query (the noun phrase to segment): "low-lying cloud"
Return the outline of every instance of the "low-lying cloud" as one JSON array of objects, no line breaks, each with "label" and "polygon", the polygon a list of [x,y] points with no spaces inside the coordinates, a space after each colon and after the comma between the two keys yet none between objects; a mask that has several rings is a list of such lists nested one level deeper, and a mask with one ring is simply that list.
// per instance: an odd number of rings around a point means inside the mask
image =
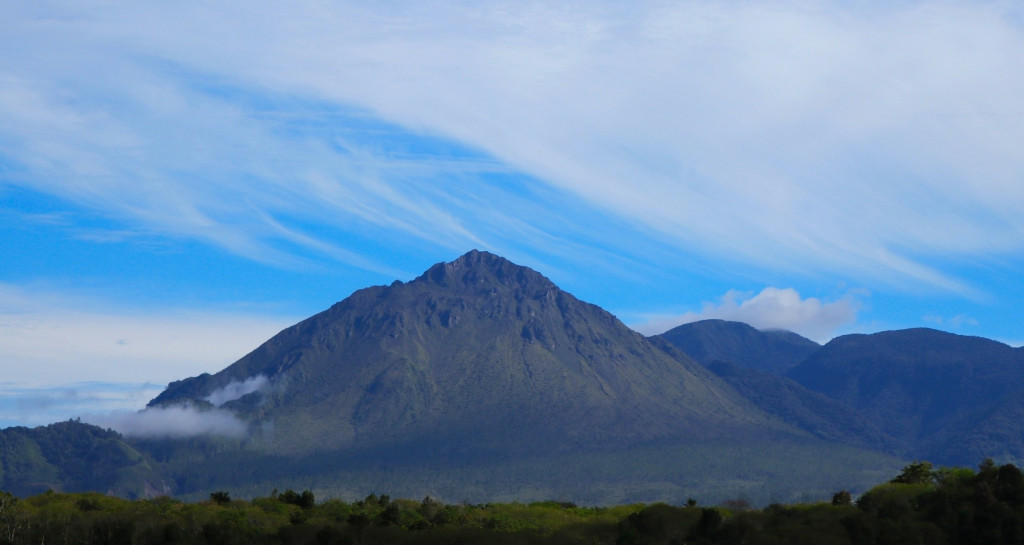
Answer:
[{"label": "low-lying cloud", "polygon": [[828,341],[841,327],[854,323],[861,305],[851,294],[834,301],[826,301],[813,297],[804,298],[793,288],[767,287],[754,296],[749,292],[729,291],[717,302],[705,302],[700,311],[693,311],[675,316],[665,316],[654,318],[645,323],[636,325],[636,329],[646,334],[659,334],[679,325],[706,319],[719,319],[743,322],[759,329],[783,329],[792,331],[820,342]]},{"label": "low-lying cloud", "polygon": [[151,383],[95,382],[80,382],[51,385],[43,387],[33,386],[20,382],[0,382],[0,428],[15,426],[38,426],[67,420],[85,413],[105,413],[117,411],[126,412],[137,410],[162,391],[165,386]]},{"label": "low-lying cloud", "polygon": [[115,412],[104,415],[90,415],[81,417],[83,421],[105,428],[110,428],[126,436],[145,438],[180,438],[204,435],[213,435],[236,438],[243,437],[247,431],[247,424],[229,411],[220,409],[212,409],[206,410],[184,405],[165,407],[155,407],[136,412]]},{"label": "low-lying cloud", "polygon": [[269,379],[264,375],[258,375],[241,381],[233,381],[224,387],[216,390],[208,396],[205,399],[215,406],[219,407],[226,403],[240,398],[250,393],[263,390],[269,386]]},{"label": "low-lying cloud", "polygon": [[219,408],[225,404],[254,392],[266,390],[270,385],[269,379],[262,374],[239,381],[233,381],[204,398],[214,407],[200,407],[188,403],[162,407],[148,407],[140,411],[115,411],[104,414],[84,416],[83,420],[92,424],[116,430],[126,436],[149,438],[179,438],[206,435],[213,435],[236,438],[243,437],[249,428],[245,422],[229,410]]}]

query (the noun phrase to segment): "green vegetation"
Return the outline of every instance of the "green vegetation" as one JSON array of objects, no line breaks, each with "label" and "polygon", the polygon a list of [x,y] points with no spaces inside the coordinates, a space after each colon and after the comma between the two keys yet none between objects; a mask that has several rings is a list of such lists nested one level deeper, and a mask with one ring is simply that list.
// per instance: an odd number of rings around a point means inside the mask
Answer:
[{"label": "green vegetation", "polygon": [[[275,488],[310,489],[320,497],[362,497],[376,490],[386,490],[394,496],[419,498],[427,495],[473,502],[527,502],[558,498],[592,506],[646,502],[684,503],[690,496],[712,503],[739,497],[760,504],[828,499],[839,487],[860,493],[897,472],[905,461],[860,449],[800,437],[786,441],[775,439],[768,450],[763,443],[719,440],[701,443],[640,446],[621,451],[551,454],[486,461],[463,459],[457,464],[419,463],[413,457],[421,453],[414,446],[358,453],[330,452],[315,456],[287,458],[262,455],[251,451],[226,449],[218,452],[218,443],[193,441],[192,446],[169,458],[157,458],[175,497],[191,501],[205,499],[212,490],[225,490],[237,498],[255,497]],[[158,447],[136,442],[138,449],[153,453]],[[196,452],[208,453],[201,457],[190,456]]]},{"label": "green vegetation", "polygon": [[[755,504],[780,503],[826,499],[840,487],[859,493],[896,472],[906,461],[856,448],[803,437],[770,437],[770,444],[753,437],[645,445],[625,449],[590,452],[539,453],[528,456],[497,456],[488,460],[460,454],[456,460],[449,451],[428,451],[413,442],[380,448],[284,456],[248,449],[242,440],[211,437],[180,439],[125,439],[110,431],[73,421],[34,429],[18,428],[0,429],[0,489],[24,497],[50,490],[61,492],[97,491],[130,499],[164,494],[188,501],[206,500],[212,491],[225,491],[233,498],[254,498],[274,488],[309,489],[321,497],[360,498],[376,490],[387,490],[394,496],[419,498],[429,496],[469,501],[529,502],[555,498],[593,505],[657,502],[680,504],[692,496],[710,504],[740,496]],[[446,462],[436,459],[444,454],[451,458]]]},{"label": "green vegetation", "polygon": [[1024,435],[1007,431],[1019,429],[1019,421],[1024,402],[1019,386],[1024,380],[1024,351],[993,340],[919,328],[837,337],[787,373],[787,377],[850,408],[890,437],[895,447],[882,449],[909,459],[927,459],[943,465],[963,465],[990,456],[1002,462],[1024,462]]},{"label": "green vegetation", "polygon": [[36,428],[14,427],[0,430],[0,488],[21,496],[40,493],[48,489],[63,490],[98,490],[129,498],[140,497],[160,490],[161,479],[145,456],[130,445],[118,433],[75,421],[67,421]]},{"label": "green vegetation", "polygon": [[961,468],[935,470],[928,462],[915,462],[890,481],[870,489],[853,502],[848,491],[836,492],[831,502],[769,506],[755,511],[743,499],[706,507],[691,500],[681,507],[663,503],[584,508],[568,502],[447,504],[429,496],[419,501],[372,494],[353,503],[335,499],[317,502],[313,492],[288,490],[249,500],[232,499],[226,491],[211,492],[207,501],[189,503],[165,497],[133,501],[94,493],[44,493],[24,499],[0,492],[0,543],[14,545],[33,543],[174,544],[355,544],[372,543],[605,544],[610,545],[691,543],[702,544],[891,544],[996,544],[1024,542],[1024,474],[1012,464],[998,466],[988,459],[977,471]]}]

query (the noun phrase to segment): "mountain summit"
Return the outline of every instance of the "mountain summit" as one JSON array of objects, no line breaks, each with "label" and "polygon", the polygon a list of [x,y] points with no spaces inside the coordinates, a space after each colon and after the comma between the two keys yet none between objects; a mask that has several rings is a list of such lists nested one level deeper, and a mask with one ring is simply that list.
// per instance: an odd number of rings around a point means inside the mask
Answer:
[{"label": "mountain summit", "polygon": [[660,441],[705,438],[769,424],[767,417],[703,367],[684,356],[673,357],[599,307],[579,301],[539,273],[487,252],[472,251],[453,261],[435,265],[413,281],[362,289],[325,311],[286,329],[224,371],[173,383],[150,405],[201,404],[225,398],[220,392],[253,390],[221,404],[271,432],[265,436],[274,451],[405,446],[421,451],[458,449],[472,452],[570,451],[582,448],[617,448]]}]

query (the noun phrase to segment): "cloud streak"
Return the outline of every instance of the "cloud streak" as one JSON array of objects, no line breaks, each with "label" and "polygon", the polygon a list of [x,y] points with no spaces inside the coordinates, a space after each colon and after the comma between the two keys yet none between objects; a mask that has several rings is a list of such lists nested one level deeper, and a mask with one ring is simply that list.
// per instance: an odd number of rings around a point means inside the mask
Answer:
[{"label": "cloud streak", "polygon": [[[522,247],[520,235],[537,248],[552,238],[586,257],[555,203],[537,204],[503,182],[512,175],[527,187],[542,183],[658,236],[668,245],[756,267],[864,278],[905,287],[926,286],[975,296],[973,287],[940,264],[946,257],[992,257],[1024,250],[1024,171],[1023,74],[1017,69],[1024,47],[1021,12],[1012,3],[904,2],[883,7],[835,2],[711,2],[680,3],[517,5],[495,2],[410,6],[242,2],[130,5],[103,10],[77,5],[14,2],[0,30],[0,48],[11,53],[0,64],[0,157],[20,171],[11,182],[90,206],[172,236],[196,238],[263,262],[281,264],[328,259],[391,274],[358,248],[362,244],[415,238],[453,250],[480,245]],[[594,241],[615,233],[590,223]]]},{"label": "cloud streak", "polygon": [[87,415],[82,417],[84,421],[101,427],[113,429],[127,436],[146,438],[180,438],[204,435],[215,435],[236,438],[243,437],[248,431],[245,423],[229,411],[217,409],[204,410],[193,407],[177,406],[148,408],[137,412],[113,412],[101,415]]},{"label": "cloud streak", "polygon": [[204,399],[208,401],[216,407],[219,407],[228,402],[233,401],[253,392],[262,391],[269,387],[269,383],[268,378],[264,375],[259,375],[240,381],[233,381],[222,388],[216,390]]}]

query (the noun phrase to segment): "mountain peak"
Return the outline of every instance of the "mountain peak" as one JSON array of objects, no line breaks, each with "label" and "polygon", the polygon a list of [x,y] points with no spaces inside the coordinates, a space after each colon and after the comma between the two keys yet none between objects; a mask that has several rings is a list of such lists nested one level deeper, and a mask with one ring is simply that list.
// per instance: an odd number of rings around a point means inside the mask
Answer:
[{"label": "mountain peak", "polygon": [[363,289],[326,310],[285,330],[218,374],[193,377],[172,385],[150,405],[200,404],[233,385],[261,379],[267,387],[222,405],[259,425],[273,424],[267,448],[300,451],[311,444],[322,448],[377,448],[400,443],[444,450],[455,444],[465,451],[522,451],[543,444],[555,449],[608,448],[647,441],[691,439],[733,428],[747,428],[764,417],[692,360],[674,358],[600,308],[574,298],[538,272],[487,252],[472,251],[450,262],[436,264],[410,283]]},{"label": "mountain peak", "polygon": [[551,289],[556,287],[551,281],[539,273],[529,268],[515,264],[504,258],[488,252],[474,249],[451,262],[438,263],[430,268],[413,282],[424,282],[451,288],[465,287],[485,291],[504,286],[516,285],[541,290]]},{"label": "mountain peak", "polygon": [[759,330],[745,323],[714,319],[709,319],[681,325],[659,336],[706,366],[717,360],[738,364],[747,367],[780,374],[795,366],[820,348],[818,344],[795,333],[785,330]]}]

